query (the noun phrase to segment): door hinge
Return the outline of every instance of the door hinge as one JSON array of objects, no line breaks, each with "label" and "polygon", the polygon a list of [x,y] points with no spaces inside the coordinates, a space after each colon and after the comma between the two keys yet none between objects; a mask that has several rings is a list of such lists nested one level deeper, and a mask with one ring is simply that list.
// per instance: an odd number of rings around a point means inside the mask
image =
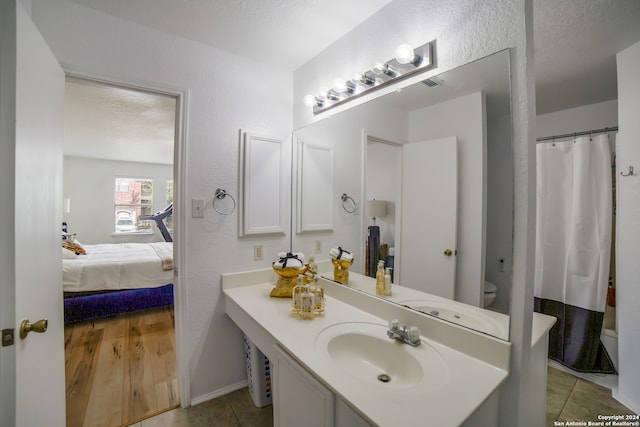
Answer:
[{"label": "door hinge", "polygon": [[3,347],[10,346],[14,344],[14,329],[3,329],[2,332],[2,337],[1,346]]}]

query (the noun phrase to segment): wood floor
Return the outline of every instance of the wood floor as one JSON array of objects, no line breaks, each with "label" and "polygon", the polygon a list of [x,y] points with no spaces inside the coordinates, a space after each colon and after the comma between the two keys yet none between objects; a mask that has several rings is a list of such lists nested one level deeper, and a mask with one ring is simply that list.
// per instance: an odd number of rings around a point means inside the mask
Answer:
[{"label": "wood floor", "polygon": [[113,427],[127,425],[171,408],[175,408],[179,403],[176,370],[175,339],[173,308],[168,307],[121,315],[102,320],[91,321],[65,327],[65,359],[67,427]]}]

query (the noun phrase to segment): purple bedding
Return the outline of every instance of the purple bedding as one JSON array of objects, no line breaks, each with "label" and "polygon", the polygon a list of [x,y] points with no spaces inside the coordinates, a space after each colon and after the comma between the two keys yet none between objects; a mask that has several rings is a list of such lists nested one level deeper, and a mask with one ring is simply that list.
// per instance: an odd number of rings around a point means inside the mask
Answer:
[{"label": "purple bedding", "polygon": [[99,293],[87,295],[65,297],[64,302],[64,320],[65,324],[77,323],[82,321],[101,318],[123,313],[166,306],[173,305],[173,285],[170,284],[155,288],[150,288],[132,289]]}]

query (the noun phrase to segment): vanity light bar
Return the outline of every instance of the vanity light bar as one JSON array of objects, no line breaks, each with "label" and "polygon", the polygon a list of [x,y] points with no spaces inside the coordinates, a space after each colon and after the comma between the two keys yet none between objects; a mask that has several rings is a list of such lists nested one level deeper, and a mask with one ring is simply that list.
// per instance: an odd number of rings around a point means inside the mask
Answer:
[{"label": "vanity light bar", "polygon": [[374,91],[420,72],[436,67],[435,54],[435,39],[414,49],[408,44],[400,45],[396,51],[396,57],[383,63],[379,63],[371,69],[356,75],[349,80],[339,78],[334,81],[334,87],[317,95],[308,94],[304,98],[304,104],[312,108],[315,115]]}]

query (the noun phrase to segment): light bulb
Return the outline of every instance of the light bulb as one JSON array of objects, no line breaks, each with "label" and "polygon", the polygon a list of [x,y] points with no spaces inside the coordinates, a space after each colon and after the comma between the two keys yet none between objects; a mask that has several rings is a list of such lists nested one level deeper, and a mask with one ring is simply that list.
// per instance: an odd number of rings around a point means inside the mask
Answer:
[{"label": "light bulb", "polygon": [[396,52],[396,59],[399,63],[403,64],[407,64],[411,62],[415,59],[415,53],[412,47],[408,44],[402,44],[397,47]]},{"label": "light bulb", "polygon": [[343,93],[347,91],[347,85],[345,80],[341,78],[338,78],[334,80],[334,90],[339,93]]},{"label": "light bulb", "polygon": [[315,96],[311,94],[308,94],[304,96],[303,101],[304,105],[308,107],[311,107],[317,104],[316,98]]},{"label": "light bulb", "polygon": [[417,67],[420,63],[422,59],[419,54],[417,55],[411,45],[407,44],[402,44],[396,48],[396,54],[395,58],[398,63],[403,64],[412,64]]}]

